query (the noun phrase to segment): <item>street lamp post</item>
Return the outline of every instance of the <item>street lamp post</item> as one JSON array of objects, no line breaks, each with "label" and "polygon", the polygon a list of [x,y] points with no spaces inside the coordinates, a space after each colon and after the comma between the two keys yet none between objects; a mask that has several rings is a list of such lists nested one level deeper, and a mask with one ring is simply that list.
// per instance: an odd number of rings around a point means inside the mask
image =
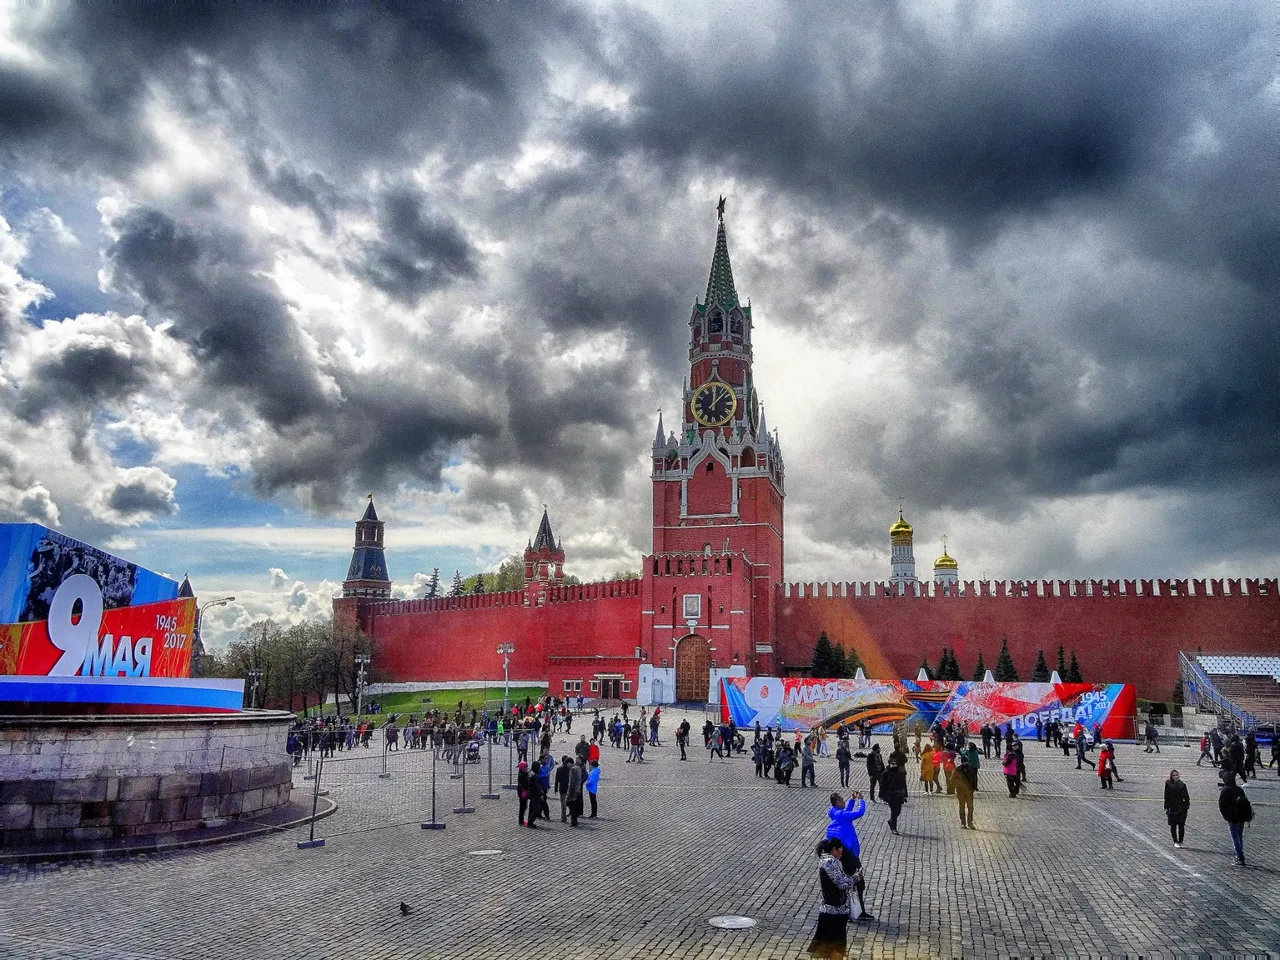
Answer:
[{"label": "street lamp post", "polygon": [[194,628],[195,642],[193,645],[193,652],[197,645],[203,653],[202,633],[201,633],[204,611],[210,607],[214,607],[224,605],[235,600],[234,596],[220,598],[207,601],[200,605],[198,609]]},{"label": "street lamp post", "polygon": [[357,687],[357,717],[362,716],[363,710],[363,694],[366,683],[366,672],[371,662],[371,654],[360,653],[355,655],[355,662],[358,666]]},{"label": "street lamp post", "polygon": [[259,686],[263,671],[258,668],[253,668],[248,671],[250,683],[250,709],[256,709]]},{"label": "street lamp post", "polygon": [[504,692],[503,710],[505,714],[509,709],[509,671],[510,655],[514,653],[516,646],[512,643],[504,643],[497,646],[497,652],[503,656]]}]

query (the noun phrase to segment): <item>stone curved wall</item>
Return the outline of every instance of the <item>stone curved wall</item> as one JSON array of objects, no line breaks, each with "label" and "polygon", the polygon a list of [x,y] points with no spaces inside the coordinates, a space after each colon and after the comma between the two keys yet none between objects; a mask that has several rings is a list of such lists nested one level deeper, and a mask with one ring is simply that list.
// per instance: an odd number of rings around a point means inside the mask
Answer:
[{"label": "stone curved wall", "polygon": [[0,848],[36,843],[94,841],[191,829],[223,820],[250,819],[289,802],[292,785],[292,768],[284,748],[292,715],[276,711],[247,711],[239,713],[166,716],[0,717]]}]

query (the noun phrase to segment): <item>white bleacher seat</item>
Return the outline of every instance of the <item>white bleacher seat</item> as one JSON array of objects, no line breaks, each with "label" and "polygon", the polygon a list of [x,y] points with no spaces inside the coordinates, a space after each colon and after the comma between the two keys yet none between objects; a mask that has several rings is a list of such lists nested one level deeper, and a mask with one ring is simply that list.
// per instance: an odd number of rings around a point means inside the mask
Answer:
[{"label": "white bleacher seat", "polygon": [[1195,658],[1202,668],[1210,677],[1228,675],[1269,677],[1280,684],[1280,657],[1256,655],[1215,655],[1199,654]]}]

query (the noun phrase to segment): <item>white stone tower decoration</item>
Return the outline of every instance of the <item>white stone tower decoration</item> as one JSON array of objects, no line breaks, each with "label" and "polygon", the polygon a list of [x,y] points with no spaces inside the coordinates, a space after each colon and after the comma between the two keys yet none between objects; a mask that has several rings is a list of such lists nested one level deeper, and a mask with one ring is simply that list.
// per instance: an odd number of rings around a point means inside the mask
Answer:
[{"label": "white stone tower decoration", "polygon": [[958,564],[956,560],[947,553],[946,537],[943,537],[943,553],[935,560],[933,573],[935,583],[941,586],[954,586],[959,584]]},{"label": "white stone tower decoration", "polygon": [[916,579],[913,549],[913,527],[905,521],[901,505],[898,519],[889,529],[891,544],[891,572],[890,583],[903,588],[915,583]]}]

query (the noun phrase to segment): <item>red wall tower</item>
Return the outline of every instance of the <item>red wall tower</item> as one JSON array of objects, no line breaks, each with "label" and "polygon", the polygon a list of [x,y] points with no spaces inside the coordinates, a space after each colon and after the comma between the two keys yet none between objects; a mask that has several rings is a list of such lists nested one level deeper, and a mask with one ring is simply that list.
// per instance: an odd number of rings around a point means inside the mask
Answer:
[{"label": "red wall tower", "polygon": [[652,450],[653,514],[653,550],[645,560],[646,593],[642,634],[649,638],[654,660],[669,658],[675,665],[678,698],[694,691],[693,677],[708,659],[721,669],[737,663],[753,674],[769,674],[773,668],[775,586],[783,577],[784,466],[777,438],[769,434],[753,378],[752,317],[750,304],[741,304],[732,278],[721,201],[713,262],[703,303],[695,302],[690,318],[689,377],[685,383],[679,432],[665,435],[661,414]]}]

